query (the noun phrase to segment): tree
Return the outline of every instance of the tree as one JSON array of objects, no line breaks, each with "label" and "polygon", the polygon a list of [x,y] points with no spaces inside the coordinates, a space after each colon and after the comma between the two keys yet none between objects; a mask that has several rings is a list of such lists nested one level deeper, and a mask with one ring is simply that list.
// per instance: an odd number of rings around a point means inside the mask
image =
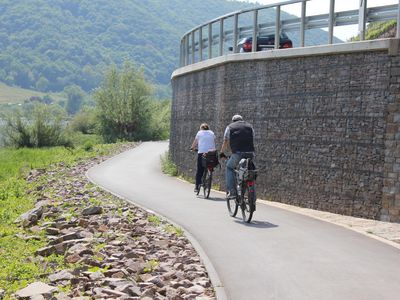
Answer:
[{"label": "tree", "polygon": [[84,99],[85,95],[84,91],[78,86],[77,85],[73,85],[65,88],[64,91],[66,93],[67,97],[66,110],[69,115],[73,115],[77,113],[80,109]]},{"label": "tree", "polygon": [[107,73],[104,81],[101,86],[95,93],[94,97],[97,103],[100,131],[105,141],[112,142],[118,140],[132,140],[147,139],[151,138],[151,134],[149,124],[151,117],[151,101],[150,103],[151,88],[150,84],[146,82],[142,69],[137,69],[132,63],[126,62],[120,71],[114,65]]},{"label": "tree", "polygon": [[49,83],[49,81],[44,77],[42,75],[36,83],[36,89],[40,91],[46,91],[48,87]]}]

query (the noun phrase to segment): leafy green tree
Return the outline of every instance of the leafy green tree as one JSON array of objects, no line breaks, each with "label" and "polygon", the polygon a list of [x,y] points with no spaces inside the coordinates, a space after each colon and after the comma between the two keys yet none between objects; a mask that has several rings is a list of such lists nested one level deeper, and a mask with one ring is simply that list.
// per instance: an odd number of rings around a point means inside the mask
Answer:
[{"label": "leafy green tree", "polygon": [[77,85],[73,85],[65,88],[64,91],[67,96],[66,110],[69,115],[73,115],[77,113],[79,111],[84,100],[85,94],[83,90],[78,86]]},{"label": "leafy green tree", "polygon": [[46,91],[49,85],[49,81],[44,77],[42,75],[36,83],[36,89],[40,91]]},{"label": "leafy green tree", "polygon": [[152,139],[159,140],[164,140],[169,138],[170,130],[171,105],[171,100],[165,100],[161,101],[154,101],[153,104],[151,128],[152,134]]},{"label": "leafy green tree", "polygon": [[105,141],[112,142],[118,140],[130,140],[147,139],[151,138],[151,131],[149,122],[151,117],[151,101],[150,103],[151,88],[150,84],[144,79],[143,69],[137,69],[132,63],[126,62],[120,71],[115,67],[111,68],[106,75],[105,79],[101,86],[94,95],[97,104],[100,128],[100,131]]}]

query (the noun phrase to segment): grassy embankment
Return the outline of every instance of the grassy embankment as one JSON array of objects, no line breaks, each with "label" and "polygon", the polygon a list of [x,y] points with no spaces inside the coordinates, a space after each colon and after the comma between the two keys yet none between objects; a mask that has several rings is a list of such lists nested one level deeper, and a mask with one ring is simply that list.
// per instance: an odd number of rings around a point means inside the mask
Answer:
[{"label": "grassy embankment", "polygon": [[[30,232],[23,229],[13,222],[22,214],[34,207],[35,199],[27,194],[27,190],[35,190],[38,183],[29,183],[24,179],[31,169],[44,169],[53,164],[62,162],[66,165],[72,165],[82,159],[107,154],[112,149],[114,145],[97,145],[93,147],[84,147],[73,149],[68,149],[61,147],[57,147],[45,149],[14,149],[0,148],[0,288],[6,290],[8,294],[26,286],[27,283],[31,282],[40,277],[43,272],[38,262],[31,259],[36,250],[42,247],[45,243],[43,234]],[[26,240],[21,237],[30,235],[39,236],[39,240],[31,239]],[[45,259],[50,262],[56,260],[60,260],[61,257],[51,256]]]},{"label": "grassy embankment", "polygon": [[[12,87],[0,82],[0,104],[9,104],[7,103],[13,104],[22,103],[26,100],[33,96],[42,97],[46,95],[46,94],[40,92],[22,88]],[[55,100],[61,100],[64,98],[59,94],[50,94],[51,97]]]}]

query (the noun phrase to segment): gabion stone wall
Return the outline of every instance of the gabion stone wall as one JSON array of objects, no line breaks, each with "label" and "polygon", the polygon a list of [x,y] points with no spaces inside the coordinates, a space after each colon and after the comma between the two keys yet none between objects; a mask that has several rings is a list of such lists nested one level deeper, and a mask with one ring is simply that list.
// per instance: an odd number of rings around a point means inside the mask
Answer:
[{"label": "gabion stone wall", "polygon": [[[174,77],[172,81],[173,93],[170,150],[173,159],[181,172],[188,176],[194,176],[196,156],[188,151],[200,124],[207,121],[217,136],[219,150],[224,130],[233,115],[239,113],[255,127],[256,163],[259,170],[257,185],[258,198],[281,202],[336,213],[395,222],[400,222],[400,186],[399,182],[400,166],[400,59],[398,55],[390,56],[387,51],[369,51],[362,52],[231,62]],[[224,190],[224,169],[218,170],[216,180]]]}]

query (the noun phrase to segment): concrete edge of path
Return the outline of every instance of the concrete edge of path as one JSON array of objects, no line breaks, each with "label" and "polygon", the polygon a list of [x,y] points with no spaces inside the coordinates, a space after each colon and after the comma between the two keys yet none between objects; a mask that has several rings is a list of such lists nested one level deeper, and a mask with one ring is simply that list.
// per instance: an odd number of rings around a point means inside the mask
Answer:
[{"label": "concrete edge of path", "polygon": [[[100,185],[93,181],[89,175],[89,169],[85,174],[89,181],[96,185],[101,187],[104,190],[112,194],[117,197],[135,205],[136,206],[150,213],[154,214],[170,223],[175,226],[183,229],[185,235],[193,246],[200,257],[206,269],[216,295],[216,299],[221,300],[226,300],[228,299],[223,285],[219,277],[217,272],[211,262],[208,256],[200,244],[185,227],[169,219],[163,215],[138,204],[133,201],[129,200],[122,196]],[[113,159],[115,156],[109,159]]]},{"label": "concrete edge of path", "polygon": [[[400,250],[400,244],[379,236],[373,233],[366,232],[365,230],[355,227],[350,227],[349,225],[331,220],[315,215],[306,212],[306,208],[299,207],[294,209],[289,205],[283,203],[275,202],[259,199],[256,200],[264,205],[268,205],[289,211],[310,217],[342,227],[346,229],[354,231],[370,238],[374,239],[391,246],[396,248]],[[345,217],[351,217],[350,215]]]}]

